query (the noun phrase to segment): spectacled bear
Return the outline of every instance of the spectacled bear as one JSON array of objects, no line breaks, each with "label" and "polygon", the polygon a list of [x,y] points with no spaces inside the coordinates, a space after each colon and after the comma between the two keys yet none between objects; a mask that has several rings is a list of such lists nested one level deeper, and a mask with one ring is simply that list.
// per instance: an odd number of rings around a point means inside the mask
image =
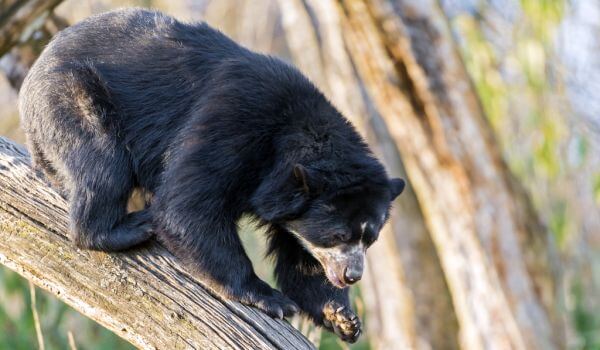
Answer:
[{"label": "spectacled bear", "polygon": [[[25,79],[20,96],[20,112],[34,164],[68,200],[72,240],[80,248],[117,252],[145,242],[154,235],[214,292],[281,318],[301,310],[318,324],[331,330],[350,343],[360,336],[361,324],[350,305],[347,287],[362,278],[365,250],[375,241],[388,216],[390,204],[405,186],[402,179],[391,179],[354,128],[298,70],[278,59],[250,51],[204,23],[185,24],[159,12],[130,8],[94,16],[60,32],[45,49]],[[268,228],[269,252],[276,261],[275,273],[281,292],[272,288],[257,277],[237,234],[237,221],[248,213]],[[144,210],[127,213],[127,201],[134,189],[139,187],[151,196]]]}]

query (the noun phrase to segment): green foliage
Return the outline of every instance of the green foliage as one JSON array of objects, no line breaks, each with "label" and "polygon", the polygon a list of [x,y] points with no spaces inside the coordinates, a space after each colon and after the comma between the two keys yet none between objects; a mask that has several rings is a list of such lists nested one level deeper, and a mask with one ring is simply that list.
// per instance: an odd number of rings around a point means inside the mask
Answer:
[{"label": "green foliage", "polygon": [[500,122],[507,112],[507,88],[498,70],[498,64],[493,47],[484,37],[475,19],[469,16],[460,16],[455,19],[455,24],[459,29],[466,44],[463,48],[463,57],[487,115],[494,127],[498,128]]},{"label": "green foliage", "polygon": [[546,43],[552,40],[554,31],[557,25],[562,20],[565,10],[565,0],[521,0],[521,4],[523,11],[528,16],[528,24],[535,37],[539,38],[542,42]]},{"label": "green foliage", "polygon": [[575,306],[573,311],[574,327],[580,338],[580,343],[576,345],[576,349],[595,350],[600,350],[600,332],[597,331],[600,329],[600,318],[592,313],[589,308],[585,305],[585,299],[583,293],[583,289],[580,283],[576,283],[572,288],[572,295]]},{"label": "green foliage", "polygon": [[319,350],[342,350],[346,349],[359,350],[369,350],[370,346],[368,341],[364,339],[364,334],[357,343],[350,345],[341,341],[335,334],[328,332],[322,332],[321,340],[319,346]]},{"label": "green foliage", "polygon": [[599,173],[595,175],[593,181],[593,191],[595,199],[598,205],[600,205],[600,173]]},{"label": "green foliage", "polygon": [[[458,16],[453,23],[462,39],[462,54],[469,73],[472,78],[486,114],[501,142],[504,155],[511,169],[526,186],[540,212],[549,214],[545,218],[558,241],[563,242],[573,228],[568,222],[569,215],[566,196],[560,191],[550,192],[548,188],[560,188],[566,179],[569,165],[563,151],[568,140],[566,121],[556,97],[560,92],[560,84],[549,78],[553,57],[553,35],[565,12],[563,0],[521,0],[522,11],[513,24],[504,23],[493,29],[500,31],[512,30],[510,37],[514,40],[510,46],[499,49],[492,44],[485,35],[484,22],[481,18],[465,14]],[[585,144],[581,143],[581,153],[585,153]]]},{"label": "green foliage", "polygon": [[[454,19],[453,24],[459,35],[463,57],[469,73],[482,103],[483,108],[501,143],[504,156],[513,172],[525,186],[532,198],[535,205],[560,248],[564,250],[568,247],[568,240],[584,230],[576,218],[580,217],[577,194],[572,185],[577,174],[584,169],[590,155],[588,142],[584,135],[579,135],[570,128],[568,110],[565,103],[563,88],[554,49],[555,33],[565,13],[566,0],[520,0],[521,10],[513,22],[487,21],[485,3],[481,2],[480,17],[465,13]],[[577,333],[573,338],[581,339],[581,346],[577,345],[577,349],[600,349],[600,317],[594,312],[592,300],[598,296],[585,295],[585,291],[591,291],[576,284],[571,290],[574,306],[569,308],[573,328]],[[589,179],[596,203],[600,204],[600,172]],[[505,46],[494,46],[487,35],[498,36],[512,41]],[[586,188],[587,182],[580,187]],[[499,16],[491,11],[493,16]]]},{"label": "green foliage", "polygon": [[550,215],[549,229],[555,237],[558,244],[560,247],[564,244],[567,237],[568,227],[568,214],[565,202],[557,202],[552,210],[552,215]]}]

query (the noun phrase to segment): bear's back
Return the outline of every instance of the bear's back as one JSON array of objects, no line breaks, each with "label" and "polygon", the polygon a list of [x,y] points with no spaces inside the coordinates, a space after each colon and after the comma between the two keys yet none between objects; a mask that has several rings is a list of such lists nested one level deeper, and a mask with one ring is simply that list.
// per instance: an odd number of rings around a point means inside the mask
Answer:
[{"label": "bear's back", "polygon": [[58,33],[49,44],[40,57],[39,62],[51,57],[54,62],[80,60],[87,60],[91,62],[113,64],[122,64],[134,61],[139,64],[151,58],[157,61],[164,59],[174,59],[181,56],[180,51],[189,48],[208,52],[210,57],[242,49],[237,44],[218,31],[203,23],[186,24],[159,12],[143,9],[133,8],[113,11],[92,16]]},{"label": "bear's back", "polygon": [[[160,124],[167,120],[172,121],[185,115],[197,96],[201,95],[207,79],[223,61],[244,56],[252,56],[250,52],[204,23],[186,24],[158,12],[136,8],[108,12],[90,17],[58,33],[36,61],[25,80],[21,93],[21,105],[35,105],[35,101],[61,93],[59,89],[47,88],[51,86],[64,85],[63,76],[71,76],[78,80],[87,79],[76,75],[82,71],[96,75],[94,79],[100,82],[108,91],[112,104],[118,107],[125,122],[142,118],[147,122]],[[22,113],[22,117],[27,118],[27,113]]]}]

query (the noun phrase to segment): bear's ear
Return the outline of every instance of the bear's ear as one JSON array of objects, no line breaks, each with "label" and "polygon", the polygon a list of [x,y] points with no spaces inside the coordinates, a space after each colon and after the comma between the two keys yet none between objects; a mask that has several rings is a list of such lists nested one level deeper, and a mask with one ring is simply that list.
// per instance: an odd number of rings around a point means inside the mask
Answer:
[{"label": "bear's ear", "polygon": [[296,184],[305,194],[309,194],[312,196],[317,195],[325,190],[325,180],[319,172],[313,169],[307,168],[302,165],[295,163],[293,169],[294,179]]},{"label": "bear's ear", "polygon": [[294,177],[298,185],[300,185],[304,191],[307,195],[310,191],[309,184],[308,173],[305,167],[300,164],[295,164],[293,167],[293,171]]},{"label": "bear's ear", "polygon": [[262,181],[258,188],[252,196],[251,202],[256,214],[264,220],[271,222],[281,221],[299,215],[303,210],[309,197],[308,193],[309,185],[309,171],[303,167],[299,166],[294,166],[291,172],[289,165],[278,167]]},{"label": "bear's ear", "polygon": [[399,178],[394,178],[389,181],[391,197],[391,200],[393,200],[399,195],[402,193],[405,187],[405,182],[403,179]]}]

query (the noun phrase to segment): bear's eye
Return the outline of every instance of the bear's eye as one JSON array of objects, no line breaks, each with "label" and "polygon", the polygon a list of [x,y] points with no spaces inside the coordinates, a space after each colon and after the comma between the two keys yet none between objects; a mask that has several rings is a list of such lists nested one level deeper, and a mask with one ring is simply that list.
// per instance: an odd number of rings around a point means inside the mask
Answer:
[{"label": "bear's eye", "polygon": [[367,247],[368,247],[374,243],[377,238],[377,232],[374,231],[374,226],[366,222],[362,224],[361,223],[362,235],[362,240]]},{"label": "bear's eye", "polygon": [[371,246],[376,240],[376,239],[375,235],[368,235],[363,237],[363,242],[364,244],[367,248]]},{"label": "bear's eye", "polygon": [[339,242],[347,243],[350,240],[351,236],[350,232],[348,231],[342,231],[338,232],[335,232],[333,235],[334,239]]}]

